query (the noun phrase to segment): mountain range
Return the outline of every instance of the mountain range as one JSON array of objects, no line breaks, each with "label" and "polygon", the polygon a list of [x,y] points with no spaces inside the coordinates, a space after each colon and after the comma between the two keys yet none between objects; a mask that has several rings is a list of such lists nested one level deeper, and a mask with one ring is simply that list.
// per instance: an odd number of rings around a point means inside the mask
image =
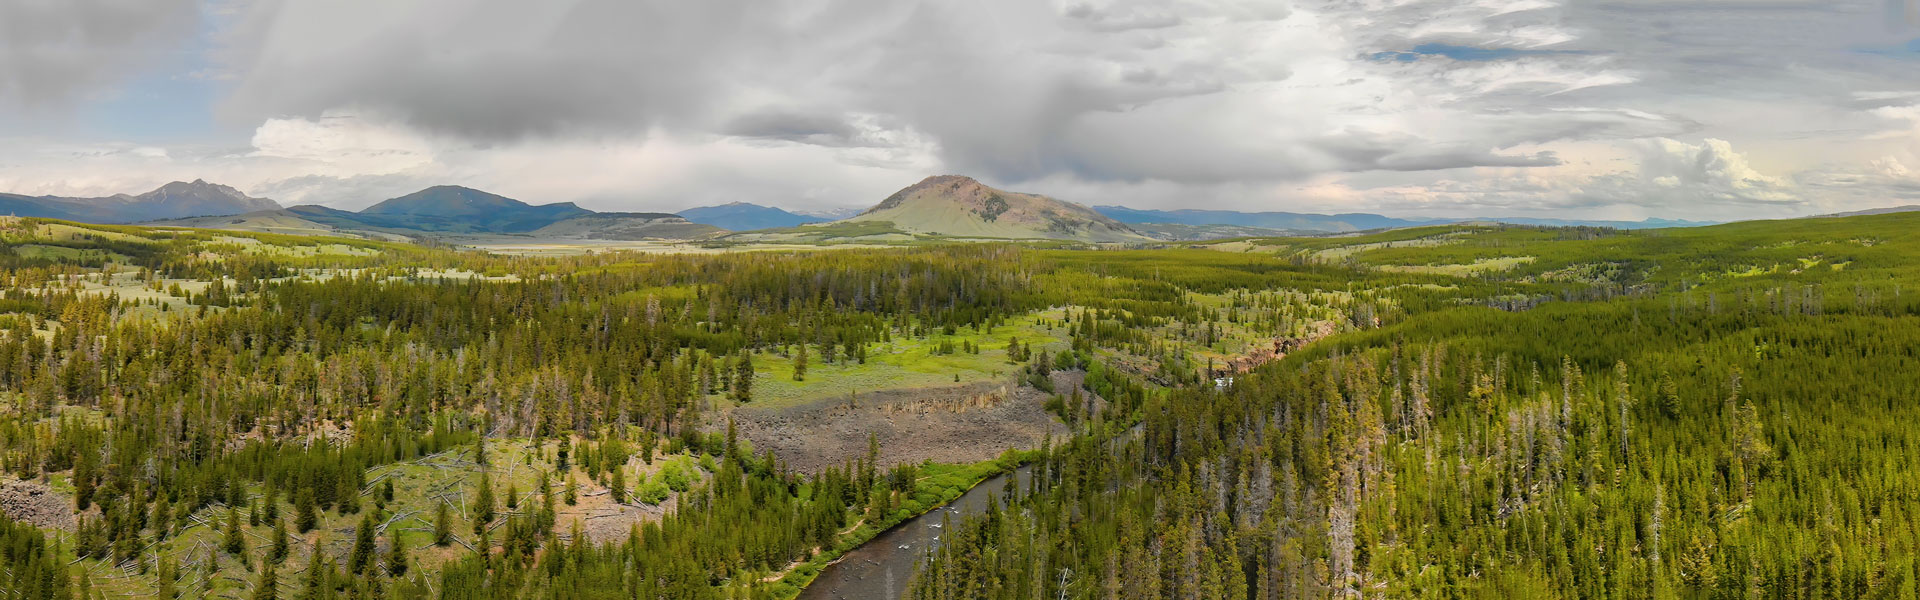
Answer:
[{"label": "mountain range", "polygon": [[356,212],[308,204],[284,208],[272,200],[250,197],[233,188],[200,180],[169,183],[145,194],[87,198],[0,194],[0,214],[101,223],[153,222],[167,225],[296,233],[339,233],[372,237],[408,237],[454,235],[507,235],[600,240],[705,239],[741,231],[734,238],[767,240],[866,237],[874,240],[925,236],[992,239],[1050,239],[1092,242],[1132,242],[1337,233],[1452,223],[1489,222],[1551,226],[1600,226],[1627,229],[1692,226],[1708,223],[1675,220],[1613,221],[1516,218],[1452,219],[1405,219],[1365,213],[1326,214],[1208,210],[1153,210],[1104,205],[1091,208],[1040,195],[999,190],[964,176],[942,174],[906,187],[866,210],[841,209],[807,214],[742,202],[688,209],[677,213],[595,212],[567,202],[536,205],[468,187],[441,185],[383,201]]},{"label": "mountain range", "polygon": [[595,212],[567,202],[535,206],[512,198],[460,186],[437,186],[387,200],[355,212],[314,205],[305,205],[226,216],[163,220],[155,224],[178,226],[294,233],[328,232],[369,237],[522,234],[532,237],[605,240],[692,239],[724,233],[720,228],[691,223],[675,214],[660,213]]},{"label": "mountain range", "polygon": [[231,187],[197,180],[191,182],[171,182],[152,191],[136,195],[121,194],[105,197],[91,197],[28,196],[17,194],[0,193],[0,212],[11,216],[48,218],[97,223],[125,223],[217,215],[228,215],[281,208],[279,204],[269,199],[252,198]]}]

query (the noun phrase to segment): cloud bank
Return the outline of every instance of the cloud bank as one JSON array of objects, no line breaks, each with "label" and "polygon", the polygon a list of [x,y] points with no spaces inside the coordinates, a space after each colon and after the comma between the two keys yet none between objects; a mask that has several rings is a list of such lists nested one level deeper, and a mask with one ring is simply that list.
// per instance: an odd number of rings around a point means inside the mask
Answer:
[{"label": "cloud bank", "polygon": [[[208,52],[225,81],[219,115],[252,128],[249,138],[113,163],[147,177],[212,170],[257,195],[351,207],[432,183],[461,183],[544,201],[570,200],[604,209],[665,209],[736,200],[809,208],[865,204],[933,172],[956,172],[1086,203],[1282,210],[1393,210],[1435,215],[1539,213],[1707,218],[1782,216],[1865,203],[1899,190],[1912,153],[1915,58],[1862,49],[1902,46],[1872,3],[1563,1],[1548,0],[1324,0],[1283,3],[1250,0],[708,1],[617,0],[477,1],[263,0],[187,10],[182,24],[217,12]],[[88,9],[20,9],[126,41],[96,46],[112,57],[178,36],[164,25],[125,30],[131,19],[91,18]],[[0,58],[0,81],[26,82],[62,48],[96,48],[87,34],[46,36]],[[128,68],[129,60],[95,60],[46,92],[12,92],[19,103],[72,94]],[[96,166],[48,169],[40,188],[105,185],[104,178],[62,174]],[[0,183],[33,179],[0,163]],[[171,3],[156,2],[141,10],[164,18]],[[0,158],[44,166],[37,157]]]}]

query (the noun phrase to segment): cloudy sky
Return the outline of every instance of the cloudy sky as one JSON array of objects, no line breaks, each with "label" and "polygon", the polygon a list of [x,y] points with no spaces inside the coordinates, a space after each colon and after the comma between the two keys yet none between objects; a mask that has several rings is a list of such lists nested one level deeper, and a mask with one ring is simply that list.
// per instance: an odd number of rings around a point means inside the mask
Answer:
[{"label": "cloudy sky", "polygon": [[738,200],[805,210],[868,205],[930,174],[954,173],[1087,204],[1438,216],[1734,219],[1791,216],[1920,202],[1920,0],[540,0],[0,0],[0,191],[81,196],[144,191],[170,180],[208,179],[284,203],[357,208],[433,184],[463,184],[539,203],[571,200],[598,210],[669,210]]}]

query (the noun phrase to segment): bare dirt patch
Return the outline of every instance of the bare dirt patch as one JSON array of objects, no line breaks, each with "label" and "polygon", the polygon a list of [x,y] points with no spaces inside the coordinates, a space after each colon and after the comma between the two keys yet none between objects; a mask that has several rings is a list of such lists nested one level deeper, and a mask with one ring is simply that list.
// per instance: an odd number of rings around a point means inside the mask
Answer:
[{"label": "bare dirt patch", "polygon": [[562,539],[570,541],[572,524],[577,520],[589,540],[601,544],[625,540],[634,525],[662,519],[676,507],[679,494],[674,494],[658,506],[641,503],[625,504],[614,502],[608,490],[599,486],[583,485],[576,505],[555,504],[555,533]]},{"label": "bare dirt patch", "polygon": [[[928,461],[968,464],[996,457],[1009,448],[1036,448],[1048,433],[1063,438],[1068,430],[1044,409],[1047,392],[1007,381],[867,392],[844,398],[782,408],[743,406],[730,411],[740,436],[750,441],[757,452],[770,449],[796,471],[813,473],[865,457],[870,433],[878,438],[881,466]],[[1078,373],[1055,373],[1056,389],[1068,393],[1080,383]],[[724,430],[726,416],[720,415],[709,427]]]},{"label": "bare dirt patch", "polygon": [[1243,354],[1230,358],[1224,366],[1216,367],[1211,376],[1218,377],[1245,374],[1266,363],[1285,358],[1288,354],[1333,334],[1336,328],[1333,322],[1318,322],[1305,338],[1280,337],[1272,339],[1270,345],[1252,345]]},{"label": "bare dirt patch", "polygon": [[72,499],[53,491],[48,485],[35,481],[8,480],[0,483],[0,512],[4,512],[9,518],[44,528],[73,531],[75,524]]}]

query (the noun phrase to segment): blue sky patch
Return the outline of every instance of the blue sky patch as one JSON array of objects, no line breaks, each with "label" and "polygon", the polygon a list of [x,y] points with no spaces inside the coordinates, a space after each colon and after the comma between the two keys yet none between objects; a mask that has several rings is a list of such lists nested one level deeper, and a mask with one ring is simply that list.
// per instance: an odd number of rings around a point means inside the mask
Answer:
[{"label": "blue sky patch", "polygon": [[1572,54],[1572,51],[1522,49],[1514,48],[1493,48],[1437,43],[1427,43],[1416,46],[1408,51],[1392,51],[1375,53],[1372,58],[1377,61],[1413,62],[1425,57],[1437,56],[1459,61],[1480,62],[1503,60],[1532,55],[1557,54]]},{"label": "blue sky patch", "polygon": [[1855,48],[1856,52],[1903,59],[1920,59],[1920,38],[1916,38],[1903,44],[1883,46],[1874,46]]}]

